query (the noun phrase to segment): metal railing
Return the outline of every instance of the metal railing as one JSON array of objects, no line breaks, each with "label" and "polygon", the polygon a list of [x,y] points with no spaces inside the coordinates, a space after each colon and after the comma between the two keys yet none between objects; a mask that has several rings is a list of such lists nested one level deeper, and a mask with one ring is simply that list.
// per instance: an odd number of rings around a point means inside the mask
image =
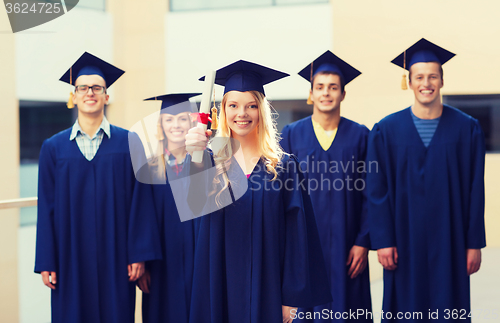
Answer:
[{"label": "metal railing", "polygon": [[38,198],[36,197],[29,197],[27,198],[20,198],[16,199],[4,200],[0,201],[0,210],[2,209],[17,208],[28,207],[37,206],[37,202]]}]

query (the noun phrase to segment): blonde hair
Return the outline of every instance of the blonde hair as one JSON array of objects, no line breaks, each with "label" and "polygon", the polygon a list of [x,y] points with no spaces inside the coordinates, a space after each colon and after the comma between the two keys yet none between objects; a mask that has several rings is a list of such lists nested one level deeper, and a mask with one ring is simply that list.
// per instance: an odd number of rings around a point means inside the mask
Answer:
[{"label": "blonde hair", "polygon": [[[280,163],[284,153],[278,142],[280,140],[274,115],[277,115],[271,111],[272,108],[265,96],[261,93],[257,91],[248,91],[254,98],[257,103],[259,113],[258,134],[258,141],[260,157],[266,167],[267,172],[274,175],[271,180],[277,179],[277,168],[280,167]],[[230,161],[233,154],[237,149],[235,141],[231,139],[231,130],[226,119],[225,106],[227,102],[227,92],[223,98],[220,106],[219,115],[219,124],[216,136],[212,142],[216,140],[221,144],[216,148],[213,147],[214,159],[217,169],[214,184],[221,184],[221,175],[224,183],[222,188],[216,196],[216,202],[222,191],[228,188],[229,182],[226,172],[230,165]]]},{"label": "blonde hair", "polygon": [[[155,154],[152,158],[149,164],[151,169],[153,169],[153,173],[156,178],[162,179],[166,179],[166,168],[165,153],[165,149],[168,149],[168,140],[164,132],[162,124],[162,114],[158,116],[156,139],[157,137],[158,142]],[[190,115],[188,120],[190,120],[191,126],[193,126],[193,122]]]}]

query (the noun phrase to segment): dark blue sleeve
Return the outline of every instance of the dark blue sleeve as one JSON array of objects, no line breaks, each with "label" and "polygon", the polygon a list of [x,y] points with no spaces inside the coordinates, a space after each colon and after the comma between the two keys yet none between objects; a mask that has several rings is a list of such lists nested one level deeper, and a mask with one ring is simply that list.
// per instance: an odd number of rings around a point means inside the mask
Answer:
[{"label": "dark blue sleeve", "polygon": [[43,271],[57,271],[57,266],[56,241],[54,225],[55,181],[55,173],[56,163],[54,157],[54,153],[51,146],[45,141],[41,149],[39,161],[38,192],[37,234],[36,241],[36,247],[35,272],[39,273]]},{"label": "dark blue sleeve", "polygon": [[470,202],[469,220],[467,234],[467,249],[478,249],[486,247],[484,213],[485,203],[484,176],[485,154],[485,146],[484,135],[477,121],[476,121],[473,129],[471,146],[472,144],[472,176],[470,197],[471,203]]},{"label": "dark blue sleeve", "polygon": [[134,132],[128,132],[128,138],[129,152],[135,176],[138,181],[142,183],[149,184],[157,184],[160,180],[156,178],[149,167],[148,161],[146,157],[144,148],[143,144],[138,135]]},{"label": "dark blue sleeve", "polygon": [[392,205],[390,188],[388,181],[389,164],[387,147],[383,133],[377,123],[369,134],[367,156],[367,184],[368,216],[371,245],[374,250],[378,249],[396,246],[395,231],[395,222]]},{"label": "dark blue sleeve", "polygon": [[[128,263],[130,264],[144,261],[162,259],[160,236],[158,229],[156,210],[153,198],[153,190],[152,185],[147,182],[143,182],[136,176],[142,172],[136,170],[135,173],[132,202],[128,226]],[[138,144],[131,155],[131,163],[135,158],[141,161],[142,169],[148,169],[144,151]],[[128,139],[140,140],[134,132]],[[150,175],[143,175],[144,177]]]},{"label": "dark blue sleeve", "polygon": [[[189,175],[186,185],[188,190],[188,203],[190,208],[194,215],[200,216],[208,200],[208,195],[210,191],[210,186],[212,182],[208,177],[208,172],[205,171],[211,168],[215,166],[212,152],[206,148],[203,152],[202,168],[197,166],[191,161],[191,155],[187,156],[183,170],[183,176]],[[202,172],[206,174],[201,176],[192,176]]]},{"label": "dark blue sleeve", "polygon": [[135,184],[128,227],[128,262],[129,264],[152,260],[157,260],[162,259],[161,246],[156,215],[156,211],[153,199],[152,186],[149,184],[144,184],[137,181]]},{"label": "dark blue sleeve", "polygon": [[308,195],[305,181],[297,160],[291,158],[284,166],[286,175],[283,179],[283,186],[285,218],[285,252],[282,288],[282,304],[288,306],[309,307],[324,304],[332,301],[321,245],[311,202]]},{"label": "dark blue sleeve", "polygon": [[360,228],[355,241],[355,245],[363,247],[370,249],[371,247],[369,232],[369,226],[367,210],[367,199],[366,180],[367,162],[366,158],[367,152],[367,143],[369,132],[366,127],[366,133],[362,134],[362,139],[358,146],[359,152],[359,161],[365,162],[365,171],[360,174],[361,178],[365,184],[362,194],[362,206],[360,220]]},{"label": "dark blue sleeve", "polygon": [[288,153],[291,154],[292,154],[290,143],[290,128],[287,124],[283,129],[282,131],[280,144],[283,150]]}]

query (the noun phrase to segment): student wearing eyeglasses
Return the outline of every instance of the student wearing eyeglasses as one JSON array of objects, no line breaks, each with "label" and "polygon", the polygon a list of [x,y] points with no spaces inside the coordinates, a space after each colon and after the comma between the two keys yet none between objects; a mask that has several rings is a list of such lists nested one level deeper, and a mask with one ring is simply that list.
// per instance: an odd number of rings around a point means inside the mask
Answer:
[{"label": "student wearing eyeglasses", "polygon": [[[40,273],[44,284],[51,289],[52,323],[86,322],[101,323],[134,323],[135,297],[135,282],[144,272],[144,261],[162,258],[156,226],[150,187],[137,182],[132,162],[145,164],[145,157],[137,135],[110,124],[104,115],[104,107],[108,102],[109,96],[106,90],[125,72],[88,53],[84,53],[60,80],[75,86],[75,92],[68,105],[76,104],[78,111],[78,118],[72,127],[61,132],[44,141],[40,154],[39,166],[38,209],[35,273]],[[131,147],[140,147],[137,151],[129,149],[129,141]]]}]

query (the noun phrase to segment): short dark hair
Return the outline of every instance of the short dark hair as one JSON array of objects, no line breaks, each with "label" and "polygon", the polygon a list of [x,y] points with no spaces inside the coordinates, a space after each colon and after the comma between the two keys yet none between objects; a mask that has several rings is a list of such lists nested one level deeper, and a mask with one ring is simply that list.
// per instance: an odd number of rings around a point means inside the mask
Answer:
[{"label": "short dark hair", "polygon": [[[439,64],[439,70],[441,78],[442,82],[443,80],[443,74],[444,74],[442,66],[439,62],[435,62]],[[410,65],[409,72],[409,81],[411,84],[411,67]]]},{"label": "short dark hair", "polygon": [[343,76],[336,72],[324,71],[323,71],[316,73],[313,77],[313,78],[311,82],[311,89],[313,89],[314,81],[316,76],[319,75],[338,75],[340,80],[340,85],[341,93],[344,93],[345,89],[345,82]]}]

